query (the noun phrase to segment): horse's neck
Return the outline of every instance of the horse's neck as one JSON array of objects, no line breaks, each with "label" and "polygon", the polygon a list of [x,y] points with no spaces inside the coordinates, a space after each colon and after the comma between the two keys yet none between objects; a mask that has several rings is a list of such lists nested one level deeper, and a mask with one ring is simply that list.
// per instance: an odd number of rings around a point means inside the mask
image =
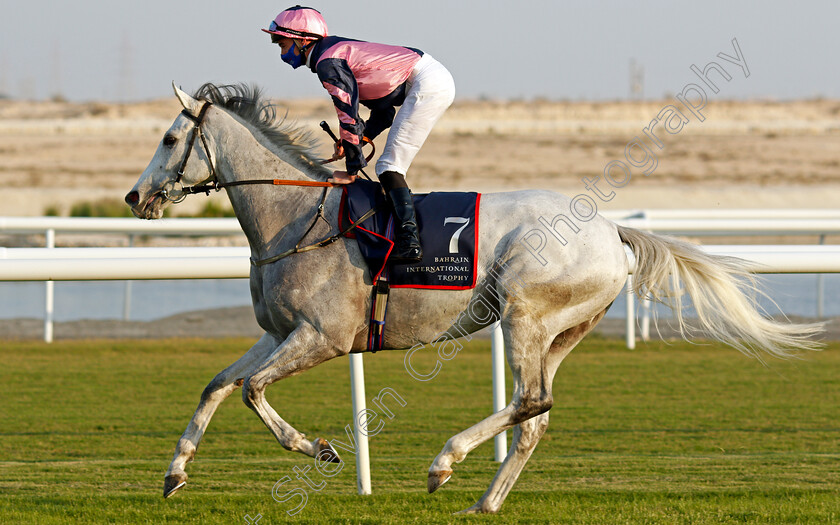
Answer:
[{"label": "horse's neck", "polygon": [[[268,184],[259,184],[230,187],[226,189],[237,217],[255,254],[262,257],[270,255],[280,247],[289,244],[294,245],[304,233],[313,217],[321,195],[321,188],[286,186],[275,186]],[[250,134],[244,135],[238,133],[238,140],[226,140],[225,151],[219,151],[218,174],[221,182],[262,179],[312,180],[254,139]]]}]

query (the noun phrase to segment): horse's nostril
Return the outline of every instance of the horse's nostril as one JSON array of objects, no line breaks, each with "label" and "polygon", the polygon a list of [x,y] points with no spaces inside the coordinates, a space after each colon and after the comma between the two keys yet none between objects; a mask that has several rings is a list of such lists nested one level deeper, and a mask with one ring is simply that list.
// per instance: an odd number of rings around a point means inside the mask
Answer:
[{"label": "horse's nostril", "polygon": [[127,194],[125,198],[125,202],[130,206],[132,206],[136,205],[139,200],[139,193],[135,191],[132,191]]}]

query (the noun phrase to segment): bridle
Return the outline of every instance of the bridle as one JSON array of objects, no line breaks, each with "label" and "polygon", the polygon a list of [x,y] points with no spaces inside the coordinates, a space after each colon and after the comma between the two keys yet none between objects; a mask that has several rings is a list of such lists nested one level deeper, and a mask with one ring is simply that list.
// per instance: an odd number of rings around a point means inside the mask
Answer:
[{"label": "bridle", "polygon": [[[328,189],[338,185],[328,182],[279,179],[258,179],[224,182],[219,181],[216,172],[214,163],[204,134],[201,129],[207,111],[212,104],[205,100],[197,116],[185,109],[180,112],[195,124],[187,144],[187,149],[174,180],[166,183],[161,191],[162,197],[173,203],[178,203],[182,201],[190,194],[204,193],[209,196],[210,191],[219,191],[223,188],[246,185],[266,184],[276,186],[324,187],[316,217],[310,226],[293,248],[275,256],[257,260],[251,257],[251,264],[258,267],[278,261],[290,255],[328,246],[353,229],[358,225],[376,213],[377,209],[372,208],[349,226],[338,233],[315,243],[301,247],[302,242],[320,220],[331,226],[323,215]],[[197,137],[200,137],[210,168],[210,177],[201,184],[192,186],[184,187],[181,181]],[[176,190],[177,185],[181,188]]]},{"label": "bridle", "polygon": [[[190,194],[204,193],[209,195],[211,191],[219,191],[223,188],[236,186],[260,184],[305,186],[330,188],[336,185],[330,182],[275,179],[263,179],[221,182],[218,179],[211,153],[201,127],[208,109],[213,104],[205,101],[197,116],[185,109],[180,113],[196,124],[188,140],[185,154],[174,181],[165,183],[161,195],[174,204],[183,201]],[[181,181],[196,141],[199,136],[210,166],[210,177],[203,182],[211,181],[210,183],[184,187]]]}]

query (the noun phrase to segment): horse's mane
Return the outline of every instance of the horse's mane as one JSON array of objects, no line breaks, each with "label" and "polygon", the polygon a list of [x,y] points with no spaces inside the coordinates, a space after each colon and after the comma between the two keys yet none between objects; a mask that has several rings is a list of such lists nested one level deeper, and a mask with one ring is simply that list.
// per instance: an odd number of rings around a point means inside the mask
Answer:
[{"label": "horse's mane", "polygon": [[272,144],[281,149],[300,163],[302,168],[311,174],[326,177],[332,173],[322,166],[316,153],[317,142],[310,130],[303,129],[293,122],[287,122],[285,116],[278,118],[275,105],[263,98],[262,89],[254,85],[237,84],[233,85],[216,85],[212,83],[205,83],[193,94],[194,98],[207,101],[236,115],[259,132]]}]

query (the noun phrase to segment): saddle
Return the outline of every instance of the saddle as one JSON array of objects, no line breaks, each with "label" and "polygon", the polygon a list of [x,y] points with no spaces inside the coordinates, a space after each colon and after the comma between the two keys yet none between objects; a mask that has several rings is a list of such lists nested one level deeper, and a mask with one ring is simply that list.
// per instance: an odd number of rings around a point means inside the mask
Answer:
[{"label": "saddle", "polygon": [[475,288],[476,282],[478,227],[480,194],[475,192],[437,192],[413,195],[423,254],[421,262],[407,264],[391,264],[389,259],[394,243],[394,225],[389,205],[379,183],[357,179],[353,184],[342,186],[343,193],[339,211],[339,228],[344,230],[374,207],[378,212],[361,222],[345,235],[356,239],[374,285],[374,297],[371,318],[371,334],[369,338],[369,350],[375,351],[381,348],[389,288],[414,288],[444,290],[463,290]]},{"label": "saddle", "polygon": [[395,265],[388,262],[394,242],[394,225],[389,206],[379,184],[364,180],[358,180],[352,184],[342,186],[343,192],[339,213],[339,228],[344,229],[372,208],[376,209],[377,213],[363,221],[346,235],[356,239],[367,264],[371,278],[375,282],[383,278],[389,282],[390,287],[453,290],[471,289],[475,286],[476,272],[476,254],[478,233],[478,208],[481,194],[473,192],[436,192],[413,195],[423,253],[423,259],[416,263]]}]

